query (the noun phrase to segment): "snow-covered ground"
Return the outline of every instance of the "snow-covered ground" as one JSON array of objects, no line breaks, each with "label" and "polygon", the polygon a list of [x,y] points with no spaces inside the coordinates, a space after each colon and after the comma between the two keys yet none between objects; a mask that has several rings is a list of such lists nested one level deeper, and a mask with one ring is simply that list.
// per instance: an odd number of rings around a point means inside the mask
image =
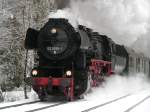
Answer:
[{"label": "snow-covered ground", "polygon": [[[81,112],[92,107],[102,104],[104,104],[104,103],[112,100],[116,98],[115,97],[119,97],[120,96],[116,96],[112,98],[113,97],[109,98],[99,99],[97,96],[97,99],[94,99],[90,101],[86,100],[76,101],[78,102],[72,102],[68,104],[66,104],[52,108],[48,108],[48,109],[41,110],[41,112],[49,112],[47,111],[54,112]],[[111,103],[107,105],[103,106],[93,110],[90,111],[93,112],[123,112],[130,107],[140,101],[147,96],[150,95],[150,90],[146,90],[148,91],[143,91],[138,93],[134,95],[132,95],[124,99],[119,100],[114,103]],[[148,110],[142,111],[140,112],[149,112],[150,110],[150,109]],[[140,109],[142,110],[142,108]]]},{"label": "snow-covered ground", "polygon": [[150,112],[150,106],[149,108],[150,103],[150,99],[147,100],[138,106],[136,106],[138,107],[134,109],[130,112]]},{"label": "snow-covered ground", "polygon": [[[7,92],[3,92],[4,102],[9,102],[20,101],[24,100],[24,93],[23,88],[18,88],[20,89],[16,89],[13,91]],[[38,97],[34,91],[32,90],[29,92],[28,90],[27,95],[30,100],[37,100],[38,98]]]},{"label": "snow-covered ground", "polygon": [[[113,100],[122,96],[117,96],[107,97],[106,97],[102,99],[97,96],[97,99],[90,100],[84,99],[72,102],[62,104],[57,106],[51,107],[50,106],[55,104],[59,102],[54,102],[50,101],[46,102],[39,102],[27,105],[20,106],[16,107],[12,107],[7,109],[0,109],[1,112],[14,112],[18,111],[21,112],[25,112],[33,110],[38,108],[40,112],[83,112],[87,112],[83,110],[86,110],[90,108],[95,106],[104,104],[105,103]],[[93,112],[124,112],[131,107],[137,103],[141,101],[145,98],[150,95],[150,90],[143,90],[138,92],[119,100],[112,103],[107,104],[92,110],[89,111]],[[130,112],[148,112],[150,111],[149,107],[148,109],[150,103],[150,99],[147,100],[139,105],[134,109]],[[5,103],[0,105],[0,108],[5,106],[12,105],[12,103]],[[29,100],[25,100],[21,102],[14,102],[13,104],[23,103],[25,102],[29,102]]]},{"label": "snow-covered ground", "polygon": [[[40,109],[35,111],[48,112],[80,112],[88,109],[95,106],[104,104],[105,103],[109,101],[111,101],[122,96],[129,95],[131,95],[123,98],[114,102],[115,103],[109,103],[106,105],[104,105],[95,109],[91,110],[91,112],[125,112],[126,110],[131,108],[131,107],[150,95],[149,83],[147,79],[144,75],[140,74],[138,74],[131,77],[123,77],[118,75],[114,76],[108,78],[104,84],[102,84],[102,86],[98,88],[94,88],[92,92],[85,95],[85,98],[77,101],[62,104],[58,106],[56,106],[50,107],[58,103],[64,103],[60,101],[55,101],[50,99],[46,102],[36,102],[31,104],[27,104],[6,109],[1,109],[2,107],[9,106],[22,103],[25,103],[38,100],[37,96],[34,92],[28,93],[29,99],[12,102],[2,103],[0,105],[0,112],[17,112],[15,111],[23,112],[36,109]],[[131,110],[131,112],[150,112],[149,106],[150,102],[150,99],[147,99],[136,107]],[[15,98],[18,94],[14,94],[16,95]],[[17,99],[21,99],[23,98],[19,98]],[[13,96],[8,96],[11,97]]]}]

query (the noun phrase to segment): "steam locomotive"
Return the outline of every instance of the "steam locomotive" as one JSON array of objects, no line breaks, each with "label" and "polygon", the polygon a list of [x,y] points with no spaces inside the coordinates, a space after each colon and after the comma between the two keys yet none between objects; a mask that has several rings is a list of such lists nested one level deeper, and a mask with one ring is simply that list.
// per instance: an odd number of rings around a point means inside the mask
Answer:
[{"label": "steam locomotive", "polygon": [[29,50],[33,50],[37,53],[38,59],[37,57],[38,64],[33,68],[31,72],[32,84],[33,89],[35,90],[41,100],[43,100],[49,95],[53,95],[58,96],[56,95],[65,96],[69,100],[73,100],[83,94],[87,91],[92,87],[96,87],[101,84],[105,77],[109,76],[115,73],[123,74],[127,74],[137,72],[142,72],[150,76],[150,60],[142,54],[138,54],[133,50],[126,47],[122,45],[117,44],[105,35],[101,35],[97,32],[95,32],[91,29],[84,26],[80,25],[76,28],[75,28],[69,23],[67,19],[59,18],[50,19],[39,31],[31,28],[27,30],[25,42],[25,48]]}]

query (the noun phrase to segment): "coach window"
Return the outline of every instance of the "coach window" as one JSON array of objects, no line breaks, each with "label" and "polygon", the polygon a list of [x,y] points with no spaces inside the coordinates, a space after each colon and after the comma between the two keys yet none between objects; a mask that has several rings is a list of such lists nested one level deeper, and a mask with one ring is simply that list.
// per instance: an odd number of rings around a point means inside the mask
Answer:
[{"label": "coach window", "polygon": [[144,60],[144,73],[146,73],[146,60]]},{"label": "coach window", "polygon": [[99,42],[96,44],[99,52],[102,53],[102,44],[103,43]]},{"label": "coach window", "polygon": [[138,72],[138,58],[136,58],[136,72]]},{"label": "coach window", "polygon": [[148,67],[149,71],[148,72],[149,78],[150,76],[150,62],[149,60]]},{"label": "coach window", "polygon": [[133,59],[132,57],[129,57],[129,62],[130,60],[129,66],[132,68],[134,66]]},{"label": "coach window", "polygon": [[115,44],[112,44],[112,49],[113,53],[116,53],[116,48]]},{"label": "coach window", "polygon": [[142,58],[142,70],[144,67],[144,62]]},{"label": "coach window", "polygon": [[137,58],[137,60],[138,72],[140,72],[140,58]]},{"label": "coach window", "polygon": [[142,71],[144,71],[144,59],[142,59]]}]

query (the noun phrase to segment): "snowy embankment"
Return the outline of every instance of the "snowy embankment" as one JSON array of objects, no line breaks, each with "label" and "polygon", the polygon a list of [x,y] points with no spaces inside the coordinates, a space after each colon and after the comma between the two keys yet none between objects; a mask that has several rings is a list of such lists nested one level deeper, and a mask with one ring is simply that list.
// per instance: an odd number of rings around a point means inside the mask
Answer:
[{"label": "snowy embankment", "polygon": [[[16,89],[16,90],[9,92],[3,92],[4,102],[9,102],[20,101],[26,99],[24,97],[24,93],[23,89]],[[37,94],[32,90],[27,92],[28,99],[25,100],[37,100],[38,98]]]}]

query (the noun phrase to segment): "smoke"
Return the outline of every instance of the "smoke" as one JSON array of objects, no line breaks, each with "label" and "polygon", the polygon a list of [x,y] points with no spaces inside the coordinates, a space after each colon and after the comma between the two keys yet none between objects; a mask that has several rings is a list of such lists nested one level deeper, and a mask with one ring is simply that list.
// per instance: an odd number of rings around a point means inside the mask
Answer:
[{"label": "smoke", "polygon": [[72,24],[73,27],[77,28],[78,24],[76,14],[75,16],[69,8],[67,8],[62,10],[58,10],[55,12],[53,12],[49,14],[48,18],[63,18],[68,19],[70,24]]},{"label": "smoke", "polygon": [[72,0],[71,3],[70,8],[74,15],[76,15],[77,18],[80,24],[84,24],[85,25],[93,28],[97,31],[98,31],[102,34],[104,34],[110,37],[115,41],[122,44],[131,45],[135,40],[148,32],[150,25],[150,20],[149,22],[150,16],[150,4],[149,0]]},{"label": "smoke", "polygon": [[143,90],[149,90],[150,86],[147,76],[143,74],[139,73],[137,74],[131,74],[128,76],[113,75],[113,76],[107,78],[105,82],[100,87],[93,90],[94,91],[90,93],[92,94],[87,94],[85,97],[86,99],[91,100],[96,99],[98,98],[103,100],[104,99],[109,98],[107,99],[117,97],[125,95],[132,93],[137,93]]},{"label": "smoke", "polygon": [[133,43],[132,48],[133,48],[138,52],[144,53],[147,57],[150,57],[150,51],[149,53],[150,43],[150,29],[149,32],[144,35],[140,38],[139,38]]}]

